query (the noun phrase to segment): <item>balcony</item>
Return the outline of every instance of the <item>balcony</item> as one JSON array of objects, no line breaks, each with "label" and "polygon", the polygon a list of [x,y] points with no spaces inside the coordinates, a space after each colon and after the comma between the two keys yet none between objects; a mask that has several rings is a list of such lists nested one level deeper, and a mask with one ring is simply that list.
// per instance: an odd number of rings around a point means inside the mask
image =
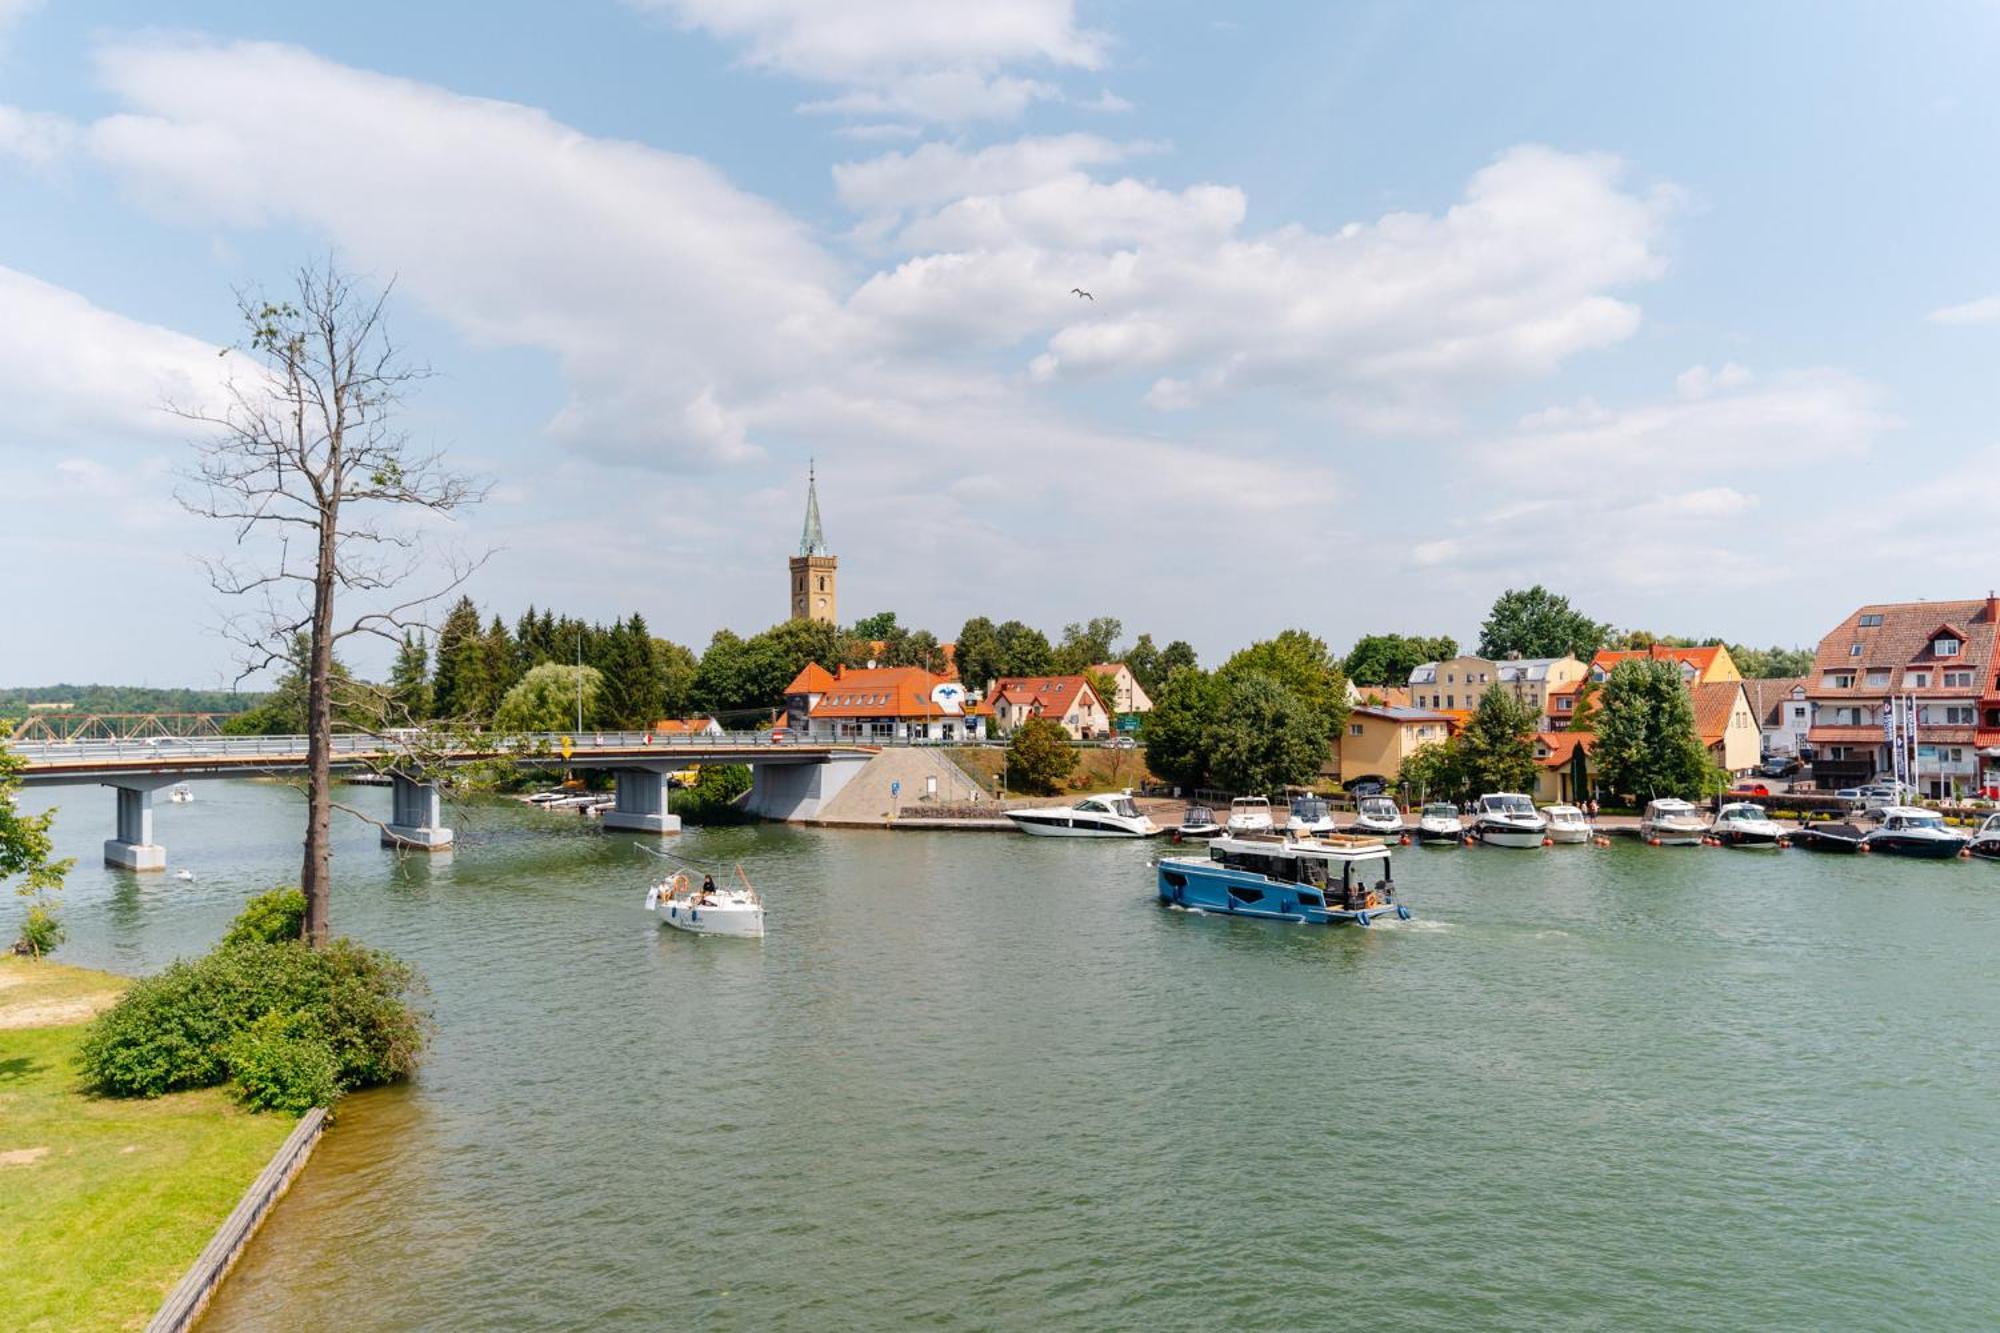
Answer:
[{"label": "balcony", "polygon": [[1873,779],[1877,772],[1874,758],[1867,756],[1855,758],[1839,759],[1815,759],[1812,765],[1812,777],[1816,786],[1823,791],[1831,791],[1865,784]]}]

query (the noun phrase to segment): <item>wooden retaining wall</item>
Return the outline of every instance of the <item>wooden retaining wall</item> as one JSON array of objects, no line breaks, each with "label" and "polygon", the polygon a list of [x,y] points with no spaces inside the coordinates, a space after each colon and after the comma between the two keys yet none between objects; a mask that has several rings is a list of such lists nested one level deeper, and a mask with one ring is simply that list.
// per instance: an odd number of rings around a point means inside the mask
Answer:
[{"label": "wooden retaining wall", "polygon": [[148,1333],[178,1333],[191,1329],[264,1219],[306,1163],[324,1131],[327,1114],[323,1107],[309,1110],[280,1147],[146,1326]]}]

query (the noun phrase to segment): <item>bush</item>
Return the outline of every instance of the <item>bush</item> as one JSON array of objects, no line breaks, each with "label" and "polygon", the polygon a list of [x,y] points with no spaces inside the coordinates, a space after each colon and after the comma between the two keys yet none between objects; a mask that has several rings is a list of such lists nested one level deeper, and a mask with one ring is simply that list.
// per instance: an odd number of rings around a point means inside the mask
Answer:
[{"label": "bush", "polygon": [[1019,789],[1033,792],[1050,793],[1057,792],[1077,766],[1078,756],[1067,732],[1058,722],[1045,718],[1030,718],[1017,728],[1009,742],[1007,756],[1010,782]]},{"label": "bush", "polygon": [[221,941],[224,946],[247,942],[280,943],[301,939],[306,902],[302,889],[280,888],[252,897],[234,920]]},{"label": "bush", "polygon": [[37,902],[30,905],[14,947],[15,953],[26,954],[38,959],[54,950],[66,938],[66,930],[47,903]]},{"label": "bush", "polygon": [[304,1014],[271,1011],[232,1037],[224,1053],[238,1098],[254,1109],[287,1111],[298,1115],[313,1107],[329,1105],[340,1094],[339,1065],[333,1051]]},{"label": "bush", "polygon": [[739,803],[741,797],[750,790],[752,783],[751,769],[746,765],[706,765],[701,768],[694,785],[670,798],[670,810],[685,821],[700,824],[744,822],[749,819]]},{"label": "bush", "polygon": [[[425,1015],[411,1002],[424,989],[412,967],[392,957],[343,939],[317,951],[296,942],[275,943],[252,940],[224,944],[199,960],[176,962],[161,973],[136,984],[90,1027],[78,1056],[88,1082],[108,1095],[151,1097],[178,1090],[219,1085],[233,1078],[262,1095],[289,1096],[304,1087],[329,1100],[341,1091],[388,1082],[408,1075],[418,1063],[426,1027]],[[311,1074],[317,1060],[285,1044],[316,1043],[333,1063],[330,1083]],[[247,1081],[233,1062],[240,1055],[256,1064]],[[298,1071],[295,1078],[273,1073],[273,1069]]]}]

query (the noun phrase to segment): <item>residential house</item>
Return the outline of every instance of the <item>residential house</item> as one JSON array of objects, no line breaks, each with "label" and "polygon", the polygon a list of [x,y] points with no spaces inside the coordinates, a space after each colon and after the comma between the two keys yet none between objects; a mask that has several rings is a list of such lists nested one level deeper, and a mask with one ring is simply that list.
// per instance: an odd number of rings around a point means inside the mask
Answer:
[{"label": "residential house", "polygon": [[653,724],[652,731],[659,736],[721,736],[725,731],[713,717],[693,717],[684,719],[660,719]]},{"label": "residential house", "polygon": [[1603,650],[1595,655],[1587,670],[1578,677],[1548,690],[1548,718],[1551,729],[1565,729],[1575,712],[1585,681],[1601,687],[1616,666],[1625,660],[1660,660],[1678,663],[1684,682],[1691,688],[1701,683],[1740,680],[1740,673],[1725,647],[1718,645],[1683,648],[1654,644],[1643,650]]},{"label": "residential house", "polygon": [[[1534,752],[1537,769],[1534,798],[1538,804],[1576,804],[1595,795],[1595,775],[1590,753],[1597,738],[1591,733],[1551,730],[1539,732],[1535,737]],[[1579,749],[1583,752],[1586,771],[1581,791],[1576,787],[1575,756]]]},{"label": "residential house", "polygon": [[1083,675],[1042,677],[1003,677],[996,681],[983,702],[991,711],[1000,734],[1009,734],[1031,717],[1045,717],[1059,722],[1074,740],[1110,736],[1114,715]]},{"label": "residential house", "polygon": [[1537,659],[1511,658],[1495,662],[1496,680],[1536,715],[1538,730],[1549,726],[1551,696],[1564,697],[1569,688],[1584,678],[1590,668],[1574,656],[1565,656]]},{"label": "residential house", "polygon": [[1362,705],[1398,707],[1414,707],[1410,688],[1397,686],[1357,686],[1349,680],[1346,692],[1349,706]]},{"label": "residential house", "polygon": [[1858,608],[1820,642],[1806,692],[1813,713],[1807,739],[1812,751],[1814,781],[1831,790],[1893,773],[1885,717],[1893,697],[1908,698],[1916,713],[1916,769],[1912,779],[1921,793],[1936,796],[2000,786],[2000,656],[1996,656],[1996,628],[2000,628],[2000,598],[1990,593],[1982,600],[1873,604]]},{"label": "residential house", "polygon": [[1153,706],[1151,700],[1126,663],[1119,662],[1093,665],[1087,669],[1091,674],[1109,677],[1113,681],[1114,697],[1111,701],[1115,713],[1123,715],[1150,712]]},{"label": "residential house", "polygon": [[1762,753],[1766,759],[1796,757],[1809,748],[1806,738],[1810,729],[1811,707],[1807,694],[1810,677],[1746,679],[1743,684],[1762,734]]},{"label": "residential house", "polygon": [[808,663],[786,689],[788,725],[800,739],[880,741],[913,740],[983,740],[987,721],[981,711],[968,707],[963,686],[953,677],[937,675],[916,667],[866,668],[837,668],[830,673],[816,663]]},{"label": "residential house", "polygon": [[1424,708],[1361,705],[1351,709],[1338,751],[1338,778],[1343,785],[1370,778],[1393,783],[1404,760],[1423,746],[1447,740],[1455,726],[1454,719],[1441,711]]},{"label": "residential house", "polygon": [[1412,707],[1469,712],[1475,710],[1486,689],[1498,680],[1498,665],[1489,659],[1467,655],[1446,661],[1422,664],[1412,670],[1408,684]]},{"label": "residential house", "polygon": [[1743,681],[1736,679],[1697,682],[1690,687],[1697,731],[1713,762],[1732,776],[1740,776],[1753,770],[1761,758],[1762,733]]}]

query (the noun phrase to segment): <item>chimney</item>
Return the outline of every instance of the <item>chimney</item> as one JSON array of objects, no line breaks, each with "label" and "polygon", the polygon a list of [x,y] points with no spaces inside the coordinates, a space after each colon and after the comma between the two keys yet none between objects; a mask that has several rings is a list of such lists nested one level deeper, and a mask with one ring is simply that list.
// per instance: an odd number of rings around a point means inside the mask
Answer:
[{"label": "chimney", "polygon": [[1986,623],[1993,624],[2000,621],[2000,596],[1990,589],[1985,604]]}]

